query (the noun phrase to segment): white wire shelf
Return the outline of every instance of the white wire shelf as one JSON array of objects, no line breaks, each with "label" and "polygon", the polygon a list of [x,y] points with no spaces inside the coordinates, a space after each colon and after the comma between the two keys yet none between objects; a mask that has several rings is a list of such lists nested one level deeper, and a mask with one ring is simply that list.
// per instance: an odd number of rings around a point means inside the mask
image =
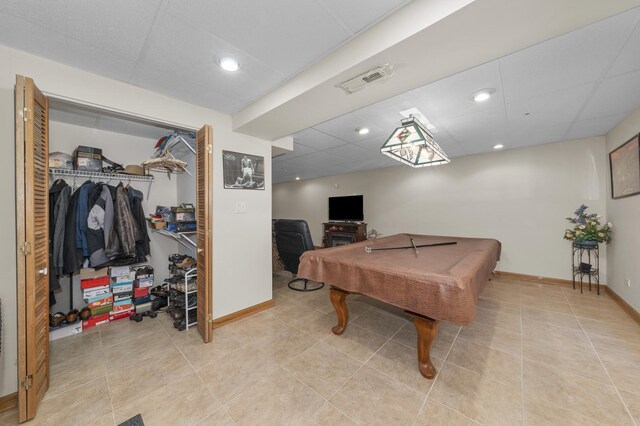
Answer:
[{"label": "white wire shelf", "polygon": [[180,233],[169,231],[165,229],[157,229],[151,228],[153,232],[157,233],[164,236],[172,239],[176,241],[182,245],[186,248],[195,251],[197,244],[193,239],[189,238],[188,234],[195,234],[195,231],[185,232],[180,232]]},{"label": "white wire shelf", "polygon": [[143,176],[123,174],[95,172],[87,171],[63,169],[50,168],[49,173],[54,176],[68,176],[104,180],[113,180],[137,182],[154,182],[154,175]]}]

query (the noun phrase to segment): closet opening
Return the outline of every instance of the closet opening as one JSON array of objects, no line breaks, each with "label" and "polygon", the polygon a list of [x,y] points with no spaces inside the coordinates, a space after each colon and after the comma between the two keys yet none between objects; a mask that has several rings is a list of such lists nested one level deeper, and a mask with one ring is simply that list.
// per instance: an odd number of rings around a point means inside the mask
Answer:
[{"label": "closet opening", "polygon": [[200,129],[160,121],[43,94],[29,78],[18,76],[16,86],[16,193],[19,200],[16,215],[21,257],[18,262],[18,347],[19,411],[21,421],[32,418],[49,385],[49,370],[70,352],[86,354],[88,360],[92,352],[153,339],[158,330],[177,334],[196,327],[204,343],[211,340],[211,309],[212,129],[206,125]]}]

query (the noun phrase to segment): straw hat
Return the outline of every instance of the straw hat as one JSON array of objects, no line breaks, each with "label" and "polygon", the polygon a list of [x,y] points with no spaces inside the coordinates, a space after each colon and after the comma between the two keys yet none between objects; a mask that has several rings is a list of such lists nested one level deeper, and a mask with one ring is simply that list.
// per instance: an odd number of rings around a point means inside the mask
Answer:
[{"label": "straw hat", "polygon": [[145,170],[142,166],[138,165],[129,165],[125,166],[124,170],[115,173],[122,174],[135,175],[144,176],[146,175]]}]

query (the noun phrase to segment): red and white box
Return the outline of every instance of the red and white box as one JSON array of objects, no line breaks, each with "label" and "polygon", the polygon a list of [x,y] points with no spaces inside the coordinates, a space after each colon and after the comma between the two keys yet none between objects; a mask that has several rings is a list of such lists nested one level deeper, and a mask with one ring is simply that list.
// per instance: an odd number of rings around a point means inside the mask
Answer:
[{"label": "red and white box", "polygon": [[109,315],[109,321],[113,321],[121,319],[127,318],[133,315],[134,311],[134,309],[130,309],[128,310],[116,312],[111,312]]},{"label": "red and white box", "polygon": [[83,330],[89,328],[93,327],[100,324],[108,323],[110,319],[109,317],[109,313],[105,313],[98,315],[92,316],[86,320],[82,321],[82,326]]},{"label": "red and white box", "polygon": [[149,295],[149,288],[147,287],[143,287],[145,288],[134,288],[134,298],[140,298],[145,297]]},{"label": "red and white box", "polygon": [[109,279],[108,268],[103,268],[98,270],[90,269],[81,269],[80,272],[81,284],[81,288],[84,289],[99,287],[109,284]]}]

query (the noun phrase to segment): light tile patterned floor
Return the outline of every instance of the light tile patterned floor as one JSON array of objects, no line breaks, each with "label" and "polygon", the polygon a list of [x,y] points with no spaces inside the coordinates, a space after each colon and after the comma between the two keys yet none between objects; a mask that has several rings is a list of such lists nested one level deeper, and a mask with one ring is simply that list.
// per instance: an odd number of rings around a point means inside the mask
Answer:
[{"label": "light tile patterned floor", "polygon": [[[166,315],[137,324],[126,320],[99,327],[87,333],[51,343],[51,385],[34,424],[77,425],[114,425],[141,412],[146,425],[191,425],[274,424],[301,425],[382,424],[386,425],[467,424],[545,425],[640,424],[640,328],[607,295],[583,294],[564,287],[495,278],[479,299],[478,320],[466,328],[442,323],[433,350],[433,360],[439,372],[435,380],[423,380],[417,369],[415,328],[401,311],[364,297],[348,296],[351,321],[345,335],[335,337],[329,329],[336,323],[327,288],[313,293],[297,293],[285,287],[289,277],[277,275],[274,279],[274,308],[215,330],[213,343],[204,345],[195,331],[177,332]],[[15,423],[15,410],[0,414],[0,425]]]}]

